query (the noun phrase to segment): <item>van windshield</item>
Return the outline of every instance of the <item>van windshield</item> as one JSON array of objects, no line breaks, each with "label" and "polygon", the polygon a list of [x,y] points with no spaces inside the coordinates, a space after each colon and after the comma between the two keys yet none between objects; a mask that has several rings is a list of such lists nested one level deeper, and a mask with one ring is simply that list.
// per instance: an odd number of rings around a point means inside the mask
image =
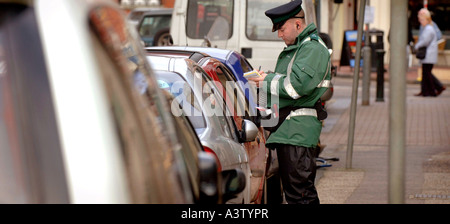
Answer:
[{"label": "van windshield", "polygon": [[[212,40],[224,40],[228,39],[232,36],[233,30],[233,14],[234,0],[188,0],[187,23],[187,37],[195,39],[203,39],[207,36]],[[215,29],[219,27],[221,29]]]},{"label": "van windshield", "polygon": [[281,41],[277,36],[277,32],[272,32],[272,23],[270,19],[265,15],[265,11],[289,2],[291,0],[247,0],[247,4],[246,33],[247,37],[251,40],[268,40]]}]

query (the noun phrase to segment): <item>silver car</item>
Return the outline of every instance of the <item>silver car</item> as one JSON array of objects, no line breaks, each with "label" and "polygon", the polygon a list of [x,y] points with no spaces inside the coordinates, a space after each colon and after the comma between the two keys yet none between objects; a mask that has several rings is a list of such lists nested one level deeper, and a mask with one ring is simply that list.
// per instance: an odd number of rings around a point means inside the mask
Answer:
[{"label": "silver car", "polygon": [[[227,56],[233,59],[222,61],[229,64],[232,60],[235,63],[240,63],[246,59],[237,60],[235,56],[235,52],[214,48],[200,48],[172,46],[168,47],[151,47],[145,48],[147,55],[162,56],[172,56],[188,58],[194,61],[205,70],[205,71],[215,82],[221,91],[221,95],[226,99],[228,108],[233,114],[233,119],[238,129],[241,130],[242,119],[249,119],[258,125],[260,121],[260,117],[256,116],[256,109],[245,96],[245,90],[251,91],[250,85],[237,82],[236,75],[227,66],[217,59],[203,52],[206,50],[217,54]],[[252,173],[250,185],[251,191],[251,202],[258,204],[263,202],[263,195],[265,190],[264,183],[267,172],[271,163],[268,162],[269,154],[269,149],[265,147],[266,140],[264,136],[264,130],[260,126],[258,135],[254,141],[244,143],[249,159],[250,168]]]},{"label": "silver car", "polygon": [[[245,173],[247,183],[249,183],[251,175],[248,156],[244,146],[244,142],[254,141],[258,133],[258,129],[254,123],[248,120],[243,121],[243,132],[238,132],[230,113],[224,104],[225,102],[212,80],[200,66],[190,59],[160,56],[147,56],[157,74],[158,83],[161,88],[168,89],[175,97],[179,105],[172,103],[171,107],[174,114],[180,114],[179,106],[181,107],[193,124],[205,150],[213,152],[217,157],[222,170],[234,169],[239,168]],[[250,203],[250,185],[247,184],[243,192],[235,198],[229,201],[229,203]]]}]

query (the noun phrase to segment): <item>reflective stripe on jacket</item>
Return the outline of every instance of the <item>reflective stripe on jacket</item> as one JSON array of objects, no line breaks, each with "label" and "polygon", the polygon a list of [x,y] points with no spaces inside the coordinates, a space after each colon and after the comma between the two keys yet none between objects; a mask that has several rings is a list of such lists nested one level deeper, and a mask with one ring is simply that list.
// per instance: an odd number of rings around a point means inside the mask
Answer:
[{"label": "reflective stripe on jacket", "polygon": [[[299,107],[313,107],[316,102],[327,89],[331,78],[330,73],[330,53],[318,36],[315,25],[310,23],[305,29],[297,38],[296,44],[287,47],[280,53],[274,73],[267,74],[265,80],[268,84],[265,90],[268,95],[268,105],[277,104],[280,109],[288,106]],[[273,144],[287,144],[308,147],[315,147],[318,142],[322,126],[321,122],[314,116],[303,115],[301,116],[292,116],[284,121],[278,130],[270,135],[266,143],[267,147],[273,147]]]}]

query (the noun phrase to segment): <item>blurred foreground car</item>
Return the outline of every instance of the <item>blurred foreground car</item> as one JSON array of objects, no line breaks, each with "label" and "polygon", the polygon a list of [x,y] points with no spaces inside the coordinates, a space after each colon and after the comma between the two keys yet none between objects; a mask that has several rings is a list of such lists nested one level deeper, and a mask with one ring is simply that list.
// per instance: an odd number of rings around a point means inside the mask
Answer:
[{"label": "blurred foreground car", "polygon": [[[199,144],[192,143],[191,149],[187,147],[186,139],[195,140],[181,133],[189,131],[171,117],[167,100],[159,88],[152,71],[140,47],[135,29],[128,26],[120,8],[111,1],[93,1],[75,0],[55,1],[47,0],[25,1],[10,1],[0,0],[0,184],[0,203],[188,203],[201,202],[215,203],[222,188],[214,157],[202,151]],[[226,173],[223,183],[228,187],[235,179],[236,173]],[[71,45],[70,58],[67,58],[67,42]],[[61,33],[67,36],[61,39]]]},{"label": "blurred foreground car", "polygon": [[[245,182],[250,183],[250,174],[249,160],[245,149],[241,143],[252,141],[256,138],[258,130],[254,124],[248,120],[242,120],[243,131],[238,131],[234,122],[229,112],[224,104],[224,100],[218,92],[219,91],[205,71],[193,61],[189,59],[161,56],[147,56],[158,75],[158,80],[160,87],[166,89],[172,93],[179,104],[172,104],[171,108],[175,116],[181,113],[177,110],[180,106],[194,126],[205,150],[215,154],[223,171],[234,169],[240,169],[245,173]],[[246,183],[245,190],[238,197],[230,201],[230,203],[250,203],[250,187]]]},{"label": "blurred foreground car", "polygon": [[[222,96],[226,100],[226,104],[232,116],[238,131],[242,130],[241,123],[245,119],[255,122],[256,118],[256,114],[251,115],[249,103],[244,94],[242,89],[238,86],[235,78],[231,71],[226,66],[216,59],[204,53],[187,48],[187,50],[180,50],[176,47],[155,48],[151,47],[146,49],[147,55],[156,55],[174,57],[181,57],[188,58],[195,61],[198,65],[202,67],[205,71],[215,82]],[[251,172],[250,184],[251,192],[251,202],[256,203],[261,203],[264,191],[264,182],[269,163],[267,162],[269,151],[265,146],[265,142],[264,131],[262,127],[258,127],[258,135],[254,141],[243,143],[248,154]]]}]

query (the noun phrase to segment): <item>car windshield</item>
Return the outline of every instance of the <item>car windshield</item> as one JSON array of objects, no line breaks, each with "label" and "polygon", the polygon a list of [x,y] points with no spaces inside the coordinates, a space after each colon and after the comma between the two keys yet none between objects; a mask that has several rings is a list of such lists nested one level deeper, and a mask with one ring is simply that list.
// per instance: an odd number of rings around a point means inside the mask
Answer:
[{"label": "car windshield", "polygon": [[140,18],[145,12],[146,11],[134,11],[130,12],[130,13],[128,17],[128,19],[135,21],[138,21]]},{"label": "car windshield", "polygon": [[140,36],[145,36],[154,37],[156,33],[160,30],[164,28],[168,28],[170,25],[171,19],[171,15],[156,15],[152,16],[147,16],[143,19],[141,24],[139,28],[139,32]]},{"label": "car windshield", "polygon": [[[181,76],[176,73],[168,72],[158,71],[156,72],[158,84],[160,88],[165,90],[172,94],[175,99],[172,103],[171,108],[171,112],[176,116],[181,116],[182,112],[190,121],[198,134],[202,133],[206,127],[206,122],[201,107],[190,86]],[[180,106],[183,111],[179,111]]]}]

